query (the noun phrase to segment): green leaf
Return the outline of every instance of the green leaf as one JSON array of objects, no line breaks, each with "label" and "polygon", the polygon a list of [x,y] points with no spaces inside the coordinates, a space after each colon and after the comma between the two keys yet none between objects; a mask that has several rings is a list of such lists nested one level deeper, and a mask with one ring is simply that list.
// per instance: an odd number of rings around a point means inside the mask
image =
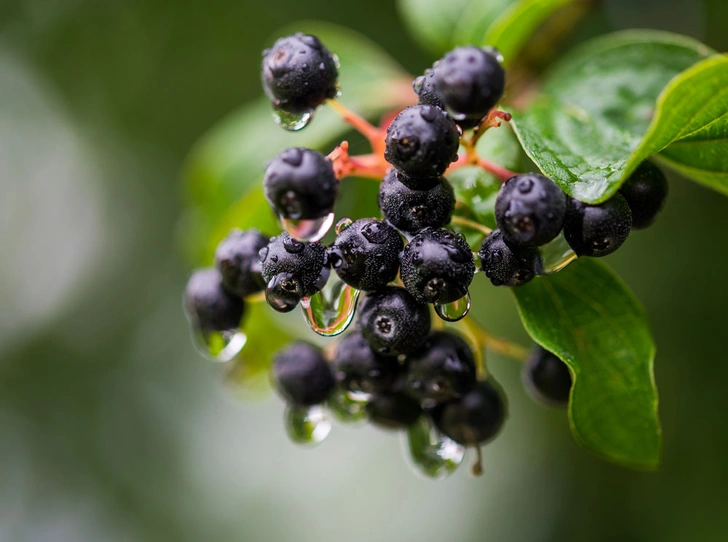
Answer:
[{"label": "green leaf", "polygon": [[657,409],[658,400],[653,371],[655,349],[643,309],[624,284],[603,263],[583,258],[560,273],[537,279],[524,286],[514,289],[520,315],[525,328],[534,341],[560,357],[570,367],[574,380],[569,407],[570,422],[575,438],[589,450],[614,462],[640,469],[656,469],[660,461],[661,431]]},{"label": "green leaf", "polygon": [[714,53],[709,48],[690,38],[658,31],[627,31],[592,41],[564,58],[547,78],[543,92],[525,113],[514,115],[516,132],[525,150],[543,173],[552,178],[568,193],[578,199],[592,203],[604,201],[617,191],[620,185],[644,156],[636,155],[653,119],[661,115],[655,110],[658,97],[672,78]]}]

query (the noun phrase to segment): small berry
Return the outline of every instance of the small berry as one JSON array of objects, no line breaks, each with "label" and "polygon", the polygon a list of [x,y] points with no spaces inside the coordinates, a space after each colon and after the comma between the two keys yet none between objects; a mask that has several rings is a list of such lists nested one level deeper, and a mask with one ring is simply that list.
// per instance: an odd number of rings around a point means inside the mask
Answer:
[{"label": "small berry", "polygon": [[406,108],[394,119],[387,131],[385,154],[385,159],[408,176],[415,178],[436,178],[442,175],[450,164],[457,159],[460,134],[455,124],[444,111],[436,107],[427,105],[419,105]]},{"label": "small berry", "polygon": [[301,242],[294,239],[286,233],[282,233],[278,236],[271,238],[269,244],[261,250],[259,254],[262,265],[262,276],[267,285],[266,298],[271,307],[281,312],[287,312],[294,309],[302,297],[311,295],[317,292],[321,286],[320,281],[322,274],[327,272],[326,248],[319,242],[307,243]]},{"label": "small berry", "polygon": [[524,174],[512,177],[503,184],[497,196],[495,206],[495,217],[503,236],[512,243],[523,246],[541,246],[554,239],[562,229],[567,206],[567,196],[550,178],[536,174]]},{"label": "small berry", "polygon": [[403,288],[388,286],[366,296],[359,310],[358,326],[364,336],[374,350],[382,354],[393,355],[408,353],[417,349],[425,342],[430,330],[431,319],[429,308],[424,304],[419,303]]},{"label": "small berry", "polygon": [[244,231],[235,228],[218,244],[215,254],[215,263],[222,276],[222,284],[227,291],[240,297],[245,297],[256,293],[264,289],[265,285],[262,280],[259,253],[261,249],[267,246],[269,239],[255,229]]},{"label": "small berry", "polygon": [[273,364],[273,377],[279,392],[287,402],[294,405],[307,406],[319,404],[326,400],[336,386],[329,366],[319,350],[311,344],[299,341],[290,345],[276,354]]},{"label": "small berry", "polygon": [[264,91],[276,107],[294,113],[298,113],[313,109],[328,99],[336,96],[338,91],[336,84],[338,73],[337,62],[334,56],[316,37],[300,33],[278,39],[271,48],[264,51],[261,72]]},{"label": "small berry", "polygon": [[597,205],[590,205],[574,199],[570,200],[564,228],[564,237],[570,246],[578,256],[601,257],[612,253],[618,249],[628,237],[631,227],[631,213],[628,203],[622,195],[617,193],[604,203]]},{"label": "small berry", "polygon": [[266,198],[273,210],[281,217],[292,219],[313,219],[325,216],[331,212],[335,203],[339,186],[331,161],[319,152],[304,148],[289,148],[281,153],[269,163],[266,169],[263,184]]},{"label": "small berry", "polygon": [[358,330],[344,337],[337,346],[333,362],[334,373],[338,386],[350,392],[359,392],[369,394],[387,392],[399,376],[400,369],[397,358],[385,356],[374,352],[367,341]]},{"label": "small berry", "polygon": [[441,227],[446,225],[450,222],[455,205],[455,198],[453,188],[444,177],[439,177],[434,187],[426,190],[413,189],[405,184],[402,180],[406,177],[394,168],[390,168],[380,185],[378,202],[383,215],[388,222],[401,231],[409,233],[416,233],[427,227]]},{"label": "small berry", "polygon": [[412,354],[407,356],[408,363],[407,384],[410,393],[421,400],[427,400],[443,402],[455,399],[470,391],[476,383],[476,370],[473,352],[467,343],[458,335],[445,331],[439,331],[432,334],[421,348]]},{"label": "small berry", "polygon": [[455,401],[438,405],[433,411],[433,419],[436,425],[446,436],[463,445],[477,445],[484,444],[494,438],[502,427],[506,417],[507,411],[505,400],[500,391],[489,381],[483,381],[477,383],[473,389],[461,398]]},{"label": "small berry", "polygon": [[241,319],[244,311],[244,303],[241,298],[230,294],[223,288],[221,275],[217,269],[209,268],[195,271],[190,277],[187,283],[184,295],[184,304],[188,319],[192,325],[199,327],[203,332],[224,331],[238,328]]},{"label": "small berry", "polygon": [[641,163],[620,188],[620,192],[629,205],[632,215],[632,229],[643,229],[652,225],[665,204],[668,193],[668,183],[663,171],[650,162],[646,161]]},{"label": "small berry", "polygon": [[371,422],[381,427],[388,429],[403,429],[414,423],[422,413],[422,409],[417,401],[406,393],[401,391],[391,392],[373,396],[365,406]]},{"label": "small berry", "polygon": [[482,269],[493,285],[513,287],[522,285],[530,281],[534,276],[539,265],[540,257],[538,249],[531,247],[520,247],[506,242],[500,230],[496,229],[483,240],[479,254],[481,261]]},{"label": "small berry", "polygon": [[385,286],[396,278],[399,267],[399,253],[402,249],[403,242],[398,232],[391,226],[384,222],[373,219],[361,219],[353,223],[341,231],[334,243],[328,250],[329,262],[341,279],[354,288],[363,291],[373,291]]},{"label": "small berry", "polygon": [[566,364],[554,354],[537,345],[527,363],[523,368],[522,376],[525,387],[535,399],[549,406],[564,407],[568,405],[572,383],[572,377]]},{"label": "small berry", "polygon": [[448,230],[428,228],[417,234],[405,248],[401,256],[401,277],[407,291],[420,303],[430,303],[447,304],[466,296],[475,272],[475,267],[473,254],[464,237]]}]

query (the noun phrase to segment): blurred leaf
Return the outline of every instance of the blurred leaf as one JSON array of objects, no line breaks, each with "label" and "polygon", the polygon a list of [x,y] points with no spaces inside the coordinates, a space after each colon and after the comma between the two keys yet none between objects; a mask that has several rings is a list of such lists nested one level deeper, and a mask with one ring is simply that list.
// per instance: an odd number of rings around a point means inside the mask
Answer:
[{"label": "blurred leaf", "polygon": [[[687,37],[656,31],[627,31],[595,40],[580,48],[563,59],[547,78],[542,95],[536,99],[528,111],[514,116],[516,132],[525,150],[543,173],[552,178],[568,193],[578,199],[593,203],[604,201],[617,191],[622,182],[640,161],[636,154],[655,114],[655,104],[660,94],[673,77],[713,53],[709,48]],[[682,117],[686,125],[690,118]]]},{"label": "blurred leaf", "polygon": [[524,327],[535,342],[557,355],[570,367],[574,380],[569,409],[571,427],[576,439],[588,449],[614,462],[640,469],[655,469],[660,464],[661,430],[657,410],[658,401],[653,371],[655,349],[643,309],[623,283],[603,264],[595,260],[581,259],[560,273],[537,279],[514,290]]}]

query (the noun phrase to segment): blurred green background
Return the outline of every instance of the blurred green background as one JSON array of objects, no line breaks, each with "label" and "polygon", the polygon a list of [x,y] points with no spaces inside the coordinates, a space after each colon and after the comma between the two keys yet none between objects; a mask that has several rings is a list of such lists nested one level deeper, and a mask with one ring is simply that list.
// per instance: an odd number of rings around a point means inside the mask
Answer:
[{"label": "blurred green background", "polygon": [[[612,466],[581,450],[571,439],[564,412],[540,409],[521,390],[518,365],[493,357],[490,366],[510,395],[510,419],[502,435],[485,449],[485,476],[472,480],[466,466],[443,483],[421,479],[408,469],[397,437],[371,428],[335,427],[329,439],[315,450],[300,449],[287,441],[281,422],[283,404],[269,394],[236,401],[220,386],[216,368],[200,360],[191,345],[179,298],[189,269],[178,251],[177,230],[183,202],[179,176],[187,151],[205,130],[244,102],[261,94],[258,76],[260,53],[278,28],[304,18],[340,22],[376,40],[414,74],[434,60],[410,41],[391,1],[372,0],[368,3],[282,0],[273,4],[216,0],[201,2],[57,0],[3,0],[0,4],[0,476],[0,541],[163,541],[580,540],[720,540],[728,536],[728,455],[726,330],[728,199],[674,176],[669,204],[655,228],[635,234],[610,261],[646,306],[658,347],[656,366],[664,428],[664,463],[659,473],[639,473]],[[728,4],[723,0],[608,0],[600,4],[576,31],[574,41],[617,29],[639,27],[661,28],[692,35],[719,50],[728,49]],[[493,330],[525,341],[509,292],[483,287],[475,294],[477,316]]]}]

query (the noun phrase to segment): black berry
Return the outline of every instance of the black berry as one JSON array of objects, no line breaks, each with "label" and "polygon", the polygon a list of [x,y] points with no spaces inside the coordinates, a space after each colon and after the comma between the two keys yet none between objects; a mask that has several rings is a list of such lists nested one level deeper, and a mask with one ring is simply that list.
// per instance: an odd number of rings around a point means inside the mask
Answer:
[{"label": "black berry", "polygon": [[476,382],[476,369],[473,353],[467,342],[458,335],[445,331],[440,331],[432,334],[421,348],[412,354],[408,355],[407,385],[410,393],[421,400],[444,402],[460,397],[472,389]]},{"label": "black berry", "polygon": [[218,244],[215,254],[215,263],[222,276],[222,283],[225,289],[231,293],[241,297],[248,296],[264,289],[265,285],[261,276],[261,266],[259,256],[259,251],[268,244],[269,238],[263,235],[257,229],[252,229],[245,231],[234,229]]},{"label": "black berry", "polygon": [[418,96],[418,105],[431,105],[444,110],[445,108],[445,103],[438,91],[436,82],[434,69],[427,69],[424,74],[416,78],[413,82],[413,90]]},{"label": "black berry", "polygon": [[316,37],[298,33],[277,40],[270,49],[264,51],[261,71],[263,88],[275,107],[294,113],[298,113],[313,109],[329,98],[334,98],[338,93],[336,84],[338,73],[336,59],[331,53]]},{"label": "black berry", "polygon": [[366,406],[367,413],[371,422],[386,429],[403,429],[414,423],[422,413],[422,409],[417,401],[405,392],[398,391],[395,392],[376,395],[370,399]]},{"label": "black berry", "polygon": [[394,119],[387,131],[385,154],[385,159],[408,176],[415,178],[436,178],[442,175],[450,164],[457,159],[460,133],[452,119],[442,110],[436,107],[427,105],[419,105],[406,108]]},{"label": "black berry", "polygon": [[276,354],[273,365],[273,375],[277,388],[286,401],[293,405],[307,406],[319,404],[326,400],[335,387],[334,379],[328,364],[323,357],[319,349],[305,342],[295,342]]},{"label": "black berry", "polygon": [[388,286],[375,292],[368,294],[359,308],[358,326],[364,336],[375,351],[383,354],[394,355],[412,352],[421,346],[426,340],[430,330],[431,319],[429,309],[426,304],[421,304],[404,289],[398,287]]},{"label": "black berry", "polygon": [[578,256],[601,257],[612,253],[618,249],[628,237],[631,227],[631,212],[626,200],[621,194],[617,193],[604,203],[597,205],[590,205],[574,199],[570,201],[564,228],[564,235],[568,243]]},{"label": "black berry", "polygon": [[531,247],[522,247],[506,242],[500,230],[496,229],[483,240],[479,254],[483,271],[493,285],[513,287],[522,285],[530,281],[534,276],[538,268],[540,257],[538,249]]},{"label": "black berry", "polygon": [[269,244],[261,250],[259,254],[262,265],[262,276],[267,285],[266,298],[271,307],[281,312],[287,312],[294,309],[302,297],[311,295],[320,289],[322,273],[328,272],[326,257],[326,248],[319,242],[307,243],[301,242],[294,239],[286,233],[282,233],[278,236],[271,238]]},{"label": "black berry", "polygon": [[184,295],[184,304],[188,319],[192,325],[200,328],[203,332],[224,331],[238,328],[241,319],[244,311],[244,303],[242,299],[227,292],[222,285],[222,278],[218,270],[213,268],[209,268],[195,271],[188,280]]},{"label": "black berry", "polygon": [[632,229],[643,229],[652,225],[665,204],[668,193],[668,183],[663,171],[649,161],[642,162],[622,186],[620,192],[629,205],[632,215]]},{"label": "black berry", "polygon": [[385,219],[396,228],[406,233],[415,233],[427,227],[441,227],[446,225],[450,222],[455,205],[455,198],[453,188],[444,177],[437,178],[436,184],[432,188],[425,190],[413,189],[402,182],[406,177],[395,169],[391,168],[386,175],[380,185],[379,198],[379,206]]},{"label": "black berry", "polygon": [[334,243],[328,250],[330,264],[342,280],[354,288],[364,291],[373,291],[385,286],[396,278],[399,267],[399,253],[402,249],[403,242],[398,232],[391,226],[384,222],[373,219],[362,219],[353,223],[341,231]]},{"label": "black berry", "polygon": [[475,272],[474,256],[464,237],[448,230],[428,228],[417,234],[405,248],[401,257],[401,277],[407,291],[419,302],[445,304],[458,300],[466,295]]},{"label": "black berry", "polygon": [[554,354],[538,346],[534,350],[527,364],[523,367],[522,376],[524,384],[527,389],[535,399],[547,405],[563,407],[567,406],[572,385],[572,377],[566,364]]},{"label": "black berry", "polygon": [[367,341],[358,330],[342,338],[337,347],[333,363],[334,374],[338,385],[347,391],[371,394],[385,392],[391,389],[400,372],[400,368],[397,358],[385,356],[374,352]]},{"label": "black berry", "polygon": [[496,436],[502,427],[507,413],[505,400],[498,388],[489,381],[477,382],[473,389],[461,398],[455,401],[438,405],[433,411],[433,419],[436,425],[446,436],[463,445],[475,445],[484,444]]},{"label": "black berry", "polygon": [[544,176],[536,174],[525,174],[512,177],[505,182],[497,195],[495,206],[495,217],[503,236],[511,242],[523,246],[541,246],[554,239],[562,229],[567,206],[567,196],[553,181]]},{"label": "black berry", "polygon": [[267,165],[263,184],[266,198],[273,209],[279,216],[291,219],[313,219],[325,216],[332,211],[338,192],[339,185],[330,160],[319,152],[303,148],[289,148],[281,153]]}]

